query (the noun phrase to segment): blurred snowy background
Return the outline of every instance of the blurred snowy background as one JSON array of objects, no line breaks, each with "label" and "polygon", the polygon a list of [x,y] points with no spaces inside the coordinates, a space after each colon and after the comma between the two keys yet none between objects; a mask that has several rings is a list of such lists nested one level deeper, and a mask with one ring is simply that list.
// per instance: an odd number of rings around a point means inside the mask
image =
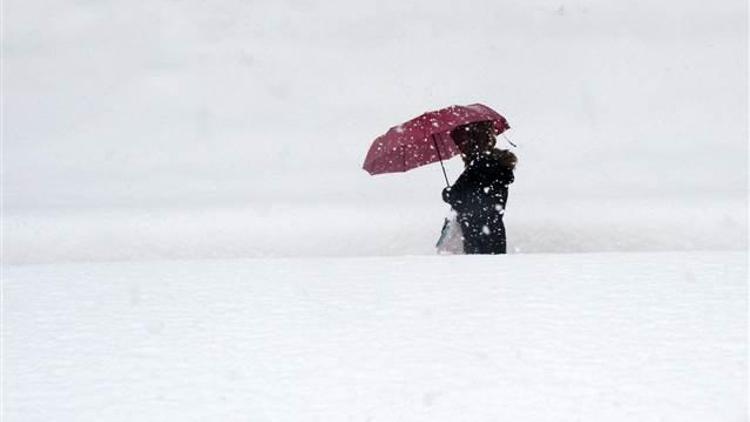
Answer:
[{"label": "blurred snowy background", "polygon": [[[431,254],[447,208],[439,197],[444,183],[437,164],[401,175],[370,177],[360,168],[370,142],[390,127],[428,110],[453,104],[486,103],[508,117],[520,162],[508,209],[509,248],[515,252],[577,252],[581,251],[743,249],[747,246],[747,75],[746,3],[742,0],[661,2],[529,1],[381,1],[377,2],[239,1],[7,1],[3,2],[3,260],[7,263],[174,258]],[[449,175],[455,180],[461,165],[458,159],[449,162]]]},{"label": "blurred snowy background", "polygon": [[[240,420],[411,421],[747,421],[747,201],[748,197],[747,4],[744,0],[403,1],[3,0],[2,7],[2,393],[0,419],[24,421]],[[434,248],[447,208],[440,196],[444,181],[438,164],[402,174],[371,177],[360,168],[371,141],[390,127],[433,108],[479,101],[507,116],[520,160],[506,215],[510,256],[435,256]],[[460,159],[447,163],[451,180],[461,172]]]}]

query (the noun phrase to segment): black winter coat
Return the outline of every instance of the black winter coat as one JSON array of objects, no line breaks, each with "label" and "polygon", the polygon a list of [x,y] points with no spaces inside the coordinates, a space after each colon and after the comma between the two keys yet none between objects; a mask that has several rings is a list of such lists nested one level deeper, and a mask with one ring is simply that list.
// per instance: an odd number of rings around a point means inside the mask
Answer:
[{"label": "black winter coat", "polygon": [[503,218],[508,195],[508,185],[514,181],[513,170],[498,155],[498,150],[489,154],[483,155],[471,161],[454,184],[443,191],[443,200],[451,205],[456,212],[458,220],[461,225],[464,239],[464,251],[468,254],[502,254],[506,252],[506,239]]}]

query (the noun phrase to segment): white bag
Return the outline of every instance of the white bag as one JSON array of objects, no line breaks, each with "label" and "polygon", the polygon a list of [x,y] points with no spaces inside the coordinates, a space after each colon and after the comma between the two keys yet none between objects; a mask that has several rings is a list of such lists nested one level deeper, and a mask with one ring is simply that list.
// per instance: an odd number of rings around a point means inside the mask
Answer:
[{"label": "white bag", "polygon": [[451,213],[451,215],[447,218],[445,220],[440,237],[437,242],[436,246],[438,254],[452,255],[459,254],[464,254],[464,247],[462,230],[455,213]]}]

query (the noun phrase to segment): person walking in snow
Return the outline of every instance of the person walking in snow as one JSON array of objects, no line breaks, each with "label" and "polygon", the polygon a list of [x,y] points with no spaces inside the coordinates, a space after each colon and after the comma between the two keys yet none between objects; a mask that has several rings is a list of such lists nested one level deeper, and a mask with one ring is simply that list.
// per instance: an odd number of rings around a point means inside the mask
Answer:
[{"label": "person walking in snow", "polygon": [[460,126],[450,132],[451,137],[461,152],[465,165],[464,171],[452,186],[444,189],[442,194],[443,198],[457,213],[457,219],[462,229],[465,254],[506,254],[506,235],[503,220],[508,194],[508,187],[514,180],[514,171],[517,158],[512,152],[495,148],[496,140],[492,121],[483,121]]}]

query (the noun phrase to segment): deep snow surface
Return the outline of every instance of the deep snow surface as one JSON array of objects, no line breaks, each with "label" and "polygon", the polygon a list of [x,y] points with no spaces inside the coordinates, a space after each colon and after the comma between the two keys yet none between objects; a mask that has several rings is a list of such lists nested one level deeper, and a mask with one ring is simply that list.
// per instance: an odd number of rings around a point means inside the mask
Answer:
[{"label": "deep snow surface", "polygon": [[488,421],[741,421],[746,413],[746,338],[747,254],[719,253],[584,254],[489,257],[432,257],[244,260],[156,263],[80,264],[14,267],[5,272],[4,377],[5,421],[229,420]]}]

